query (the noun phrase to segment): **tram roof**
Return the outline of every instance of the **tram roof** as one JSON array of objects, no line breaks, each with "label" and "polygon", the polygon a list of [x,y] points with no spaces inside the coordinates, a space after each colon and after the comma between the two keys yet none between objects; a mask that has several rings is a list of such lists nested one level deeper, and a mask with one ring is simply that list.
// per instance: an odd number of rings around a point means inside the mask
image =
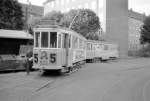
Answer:
[{"label": "tram roof", "polygon": [[117,43],[113,42],[106,41],[94,40],[87,40],[87,42],[89,42],[93,43],[93,42],[97,43],[101,42],[103,44],[108,44],[117,45]]},{"label": "tram roof", "polygon": [[65,27],[61,27],[57,25],[38,25],[33,29],[36,30],[38,29],[42,31],[43,29],[43,31],[46,30],[50,29],[59,30],[63,30],[64,31],[76,33],[78,35],[84,38],[85,40],[86,38],[84,36],[79,33],[78,33],[75,31],[71,29]]}]

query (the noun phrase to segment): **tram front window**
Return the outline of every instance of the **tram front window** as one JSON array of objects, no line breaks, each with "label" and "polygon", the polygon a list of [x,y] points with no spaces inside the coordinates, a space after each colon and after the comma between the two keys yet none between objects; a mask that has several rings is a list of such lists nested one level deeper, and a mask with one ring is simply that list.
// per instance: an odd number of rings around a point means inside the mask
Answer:
[{"label": "tram front window", "polygon": [[57,32],[50,32],[50,48],[57,48]]},{"label": "tram front window", "polygon": [[35,35],[35,47],[39,47],[40,39],[40,32],[36,32]]},{"label": "tram front window", "polygon": [[48,46],[48,32],[42,32],[41,35],[41,47],[43,47],[47,48]]}]

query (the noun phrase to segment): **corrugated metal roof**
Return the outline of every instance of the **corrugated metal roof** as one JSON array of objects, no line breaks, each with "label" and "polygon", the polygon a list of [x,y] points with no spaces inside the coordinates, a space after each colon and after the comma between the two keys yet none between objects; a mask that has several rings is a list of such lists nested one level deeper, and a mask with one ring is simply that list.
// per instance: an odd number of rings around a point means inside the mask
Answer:
[{"label": "corrugated metal roof", "polygon": [[10,30],[8,30],[0,29],[0,38],[8,38],[21,39],[33,39],[33,36],[30,34],[24,31]]},{"label": "corrugated metal roof", "polygon": [[52,1],[56,1],[54,0],[46,0],[43,4],[46,5],[44,4],[48,3]]}]

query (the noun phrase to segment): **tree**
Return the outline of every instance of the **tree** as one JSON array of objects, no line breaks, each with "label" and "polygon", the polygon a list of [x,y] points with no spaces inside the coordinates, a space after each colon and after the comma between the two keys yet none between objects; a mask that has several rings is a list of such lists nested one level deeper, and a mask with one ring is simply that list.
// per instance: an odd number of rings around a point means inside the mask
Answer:
[{"label": "tree", "polygon": [[71,27],[69,28],[81,34],[85,37],[92,40],[99,40],[99,33],[98,33],[101,28],[99,20],[99,18],[92,10],[86,9],[79,9],[77,10],[71,10],[70,12],[62,14],[61,12],[52,11],[42,18],[40,22],[37,23],[40,24],[49,24],[54,25],[52,24],[58,25],[62,27],[67,27],[68,29],[71,24]]},{"label": "tree", "polygon": [[72,22],[73,21],[74,21],[71,27],[71,29],[81,34],[87,38],[92,39],[95,37],[96,40],[99,39],[97,38],[94,36],[97,36],[98,37],[98,35],[96,35],[98,31],[100,28],[101,30],[100,21],[99,23],[99,18],[92,10],[86,9],[81,9],[77,10],[72,10],[69,12],[65,14],[64,15],[61,21],[61,26],[65,27],[69,27],[69,26]]},{"label": "tree", "polygon": [[141,44],[146,44],[146,43],[150,44],[150,16],[146,17],[146,19],[144,20],[144,24],[141,28],[141,35],[140,40]]},{"label": "tree", "polygon": [[23,20],[22,17],[23,19],[23,14],[22,9],[20,5],[17,0],[0,0],[0,29],[5,29],[18,30],[22,30],[24,26]]}]

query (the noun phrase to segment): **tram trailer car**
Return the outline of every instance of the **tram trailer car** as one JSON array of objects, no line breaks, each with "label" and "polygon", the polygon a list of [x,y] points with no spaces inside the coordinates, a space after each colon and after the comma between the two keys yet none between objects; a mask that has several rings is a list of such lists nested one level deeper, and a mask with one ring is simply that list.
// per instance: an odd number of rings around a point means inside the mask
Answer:
[{"label": "tram trailer car", "polygon": [[109,42],[105,43],[107,42],[103,43],[103,50],[102,48],[103,51],[101,53],[102,60],[107,60],[120,58],[119,57],[118,45],[114,43],[107,43]]},{"label": "tram trailer car", "polygon": [[34,57],[33,66],[34,69],[38,69],[43,71],[52,70],[58,70],[61,72],[70,72],[74,67],[83,63],[85,63],[86,57],[86,40],[83,36],[79,34],[74,31],[64,28],[62,28],[54,26],[43,26],[41,25],[34,28],[34,40],[33,57]]},{"label": "tram trailer car", "polygon": [[87,46],[86,53],[86,61],[89,62],[95,62],[96,60],[100,60],[99,52],[100,54],[101,52],[101,48],[99,47],[101,43],[100,42],[100,41],[91,40],[87,40],[87,44],[86,42]]},{"label": "tram trailer car", "polygon": [[115,59],[119,57],[118,50],[118,45],[114,43],[110,43],[101,41],[89,40],[87,40],[87,44],[86,57],[86,61],[91,62],[99,61],[99,60],[101,61],[106,60]]}]

